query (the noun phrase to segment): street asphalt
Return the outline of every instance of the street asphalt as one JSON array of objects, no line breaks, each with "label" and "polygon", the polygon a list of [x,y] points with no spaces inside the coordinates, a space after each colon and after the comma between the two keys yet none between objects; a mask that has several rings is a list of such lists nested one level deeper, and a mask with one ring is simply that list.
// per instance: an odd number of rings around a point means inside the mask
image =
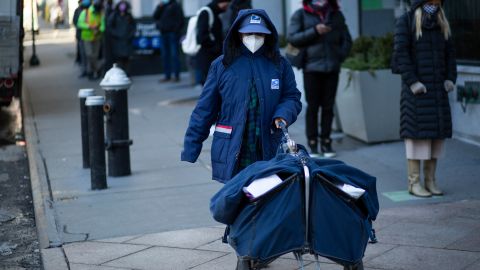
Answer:
[{"label": "street asphalt", "polygon": [[[38,231],[43,263],[46,270],[59,269],[235,269],[235,256],[233,250],[219,241],[224,228],[212,219],[208,208],[211,197],[222,185],[211,180],[210,161],[210,138],[206,141],[199,161],[194,164],[180,162],[184,134],[190,114],[201,91],[190,86],[188,74],[183,74],[180,83],[159,83],[160,75],[132,77],[133,85],[128,91],[130,136],[133,141],[131,156],[132,175],[125,177],[108,177],[108,190],[92,191],[90,187],[90,171],[82,168],[80,118],[78,90],[82,88],[94,88],[99,96],[104,94],[97,82],[78,78],[78,69],[73,62],[75,46],[70,32],[59,30],[45,33],[36,49],[41,62],[40,67],[26,67],[24,74],[24,118]],[[340,134],[335,134],[334,148],[339,152],[337,158],[376,177],[381,209],[375,226],[379,242],[368,247],[364,260],[367,269],[480,269],[480,147],[453,139],[447,141],[445,158],[440,160],[437,175],[439,185],[445,190],[445,196],[420,200],[407,194],[405,150],[401,141],[369,145]],[[303,112],[290,128],[291,137],[299,143],[305,144]],[[292,255],[286,255],[272,264],[268,269],[297,269],[298,265]],[[342,269],[330,261],[322,260],[322,269]],[[312,258],[307,256],[307,269],[314,269]],[[26,60],[31,52],[31,46],[26,47]]]}]

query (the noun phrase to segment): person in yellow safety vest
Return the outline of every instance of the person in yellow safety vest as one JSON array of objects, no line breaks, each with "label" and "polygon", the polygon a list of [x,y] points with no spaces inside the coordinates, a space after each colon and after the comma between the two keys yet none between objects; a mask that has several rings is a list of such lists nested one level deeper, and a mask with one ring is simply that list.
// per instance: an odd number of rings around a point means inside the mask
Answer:
[{"label": "person in yellow safety vest", "polygon": [[89,79],[94,80],[99,78],[99,72],[100,68],[99,66],[98,59],[101,47],[102,39],[102,35],[105,30],[105,18],[104,13],[102,10],[102,0],[94,0],[88,9],[83,10],[79,17],[77,24],[78,28],[81,29],[81,39],[85,45],[85,53],[87,60],[87,72]]}]

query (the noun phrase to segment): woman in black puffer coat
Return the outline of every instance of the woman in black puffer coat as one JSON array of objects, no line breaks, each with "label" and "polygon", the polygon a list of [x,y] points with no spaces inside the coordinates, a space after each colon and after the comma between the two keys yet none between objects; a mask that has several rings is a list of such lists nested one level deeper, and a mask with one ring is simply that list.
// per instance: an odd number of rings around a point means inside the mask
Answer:
[{"label": "woman in black puffer coat", "polygon": [[303,0],[303,8],[298,10],[292,15],[289,27],[288,40],[292,45],[305,50],[305,57],[303,67],[304,85],[307,104],[306,121],[306,133],[309,145],[312,154],[318,154],[318,116],[319,108],[322,107],[321,119],[320,148],[324,157],[333,157],[336,153],[332,150],[330,135],[334,112],[334,106],[341,64],[348,55],[352,45],[351,36],[345,23],[345,19],[336,0]]},{"label": "woman in black puffer coat", "polygon": [[111,48],[112,60],[120,66],[124,70],[129,74],[129,58],[133,55],[134,49],[133,42],[136,29],[136,23],[131,13],[131,7],[129,2],[123,0],[117,4],[114,11],[110,13],[109,17],[107,19],[107,27],[109,34],[109,40],[110,42],[109,47]]},{"label": "woman in black puffer coat", "polygon": [[[444,139],[452,137],[452,126],[448,92],[453,91],[457,75],[453,44],[449,25],[442,8],[443,0],[413,0],[411,11],[402,16],[397,22],[395,32],[395,50],[397,54],[397,65],[402,77],[401,110],[401,120],[400,135],[405,140],[408,165],[408,184],[409,192],[415,196],[426,197],[444,194],[436,185],[435,180],[436,161],[442,155]],[[420,171],[421,159],[424,163],[425,187],[420,185]]]}]

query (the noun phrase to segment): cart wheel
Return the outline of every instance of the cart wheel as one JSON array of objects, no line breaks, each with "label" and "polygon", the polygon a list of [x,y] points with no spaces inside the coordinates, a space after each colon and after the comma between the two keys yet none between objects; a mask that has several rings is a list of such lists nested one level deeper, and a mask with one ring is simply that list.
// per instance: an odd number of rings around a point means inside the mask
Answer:
[{"label": "cart wheel", "polygon": [[352,266],[344,266],[344,270],[364,270],[363,263],[362,261],[357,264]]}]

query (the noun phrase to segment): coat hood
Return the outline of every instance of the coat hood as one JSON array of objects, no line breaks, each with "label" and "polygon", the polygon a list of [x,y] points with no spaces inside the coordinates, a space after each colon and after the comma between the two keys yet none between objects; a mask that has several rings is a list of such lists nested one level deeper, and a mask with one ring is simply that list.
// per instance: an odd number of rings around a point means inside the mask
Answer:
[{"label": "coat hood", "polygon": [[[430,0],[412,0],[411,3],[411,10],[415,10],[419,7],[423,5],[429,1]],[[445,1],[443,0],[441,1],[442,5],[443,5]]]},{"label": "coat hood", "polygon": [[238,30],[243,20],[248,16],[253,14],[258,15],[266,22],[267,26],[272,33],[266,36],[265,49],[279,55],[278,38],[278,33],[273,23],[264,9],[245,9],[240,11],[237,17],[230,28],[226,36],[223,46],[223,52],[226,58],[232,53],[231,50],[238,47],[242,46],[239,36]]}]

